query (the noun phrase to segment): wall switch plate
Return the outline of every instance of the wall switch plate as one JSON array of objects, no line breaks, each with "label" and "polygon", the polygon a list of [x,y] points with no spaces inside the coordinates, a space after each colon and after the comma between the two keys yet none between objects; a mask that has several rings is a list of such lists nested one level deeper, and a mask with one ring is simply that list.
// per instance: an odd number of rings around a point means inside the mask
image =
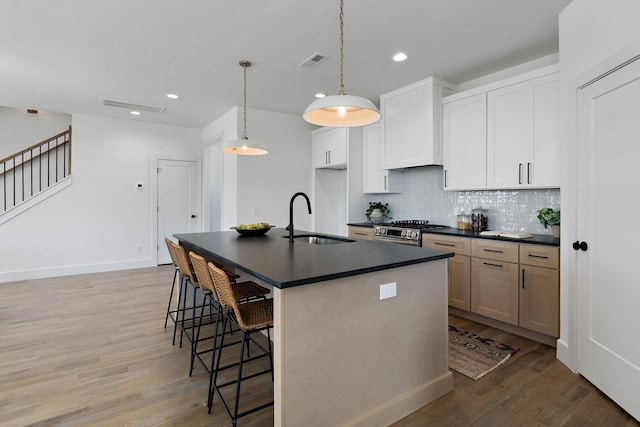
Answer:
[{"label": "wall switch plate", "polygon": [[389,298],[397,296],[396,282],[391,282],[393,283],[389,283],[380,285],[380,300]]}]

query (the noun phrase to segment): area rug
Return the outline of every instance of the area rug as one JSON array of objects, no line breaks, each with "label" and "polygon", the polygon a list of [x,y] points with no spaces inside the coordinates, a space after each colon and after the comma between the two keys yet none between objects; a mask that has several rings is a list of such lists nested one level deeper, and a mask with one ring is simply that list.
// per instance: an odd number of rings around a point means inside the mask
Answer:
[{"label": "area rug", "polygon": [[508,345],[486,338],[481,337],[473,333],[457,328],[453,326],[449,326],[449,367],[454,370],[472,379],[477,380],[507,361],[511,355],[515,354],[518,350]]}]

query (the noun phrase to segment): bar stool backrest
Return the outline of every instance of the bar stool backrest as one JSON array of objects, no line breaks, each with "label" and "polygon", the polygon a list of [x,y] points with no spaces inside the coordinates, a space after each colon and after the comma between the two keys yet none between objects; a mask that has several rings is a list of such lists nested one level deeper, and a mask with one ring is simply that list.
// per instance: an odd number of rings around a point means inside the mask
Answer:
[{"label": "bar stool backrest", "polygon": [[172,262],[176,268],[179,268],[174,249],[173,248],[173,243],[169,238],[165,237],[164,239],[168,249]]},{"label": "bar stool backrest", "polygon": [[189,278],[190,281],[195,285],[199,285],[196,275],[190,262],[185,248],[170,241],[173,248],[177,263],[179,269],[182,274]]},{"label": "bar stool backrest", "polygon": [[206,259],[192,251],[189,251],[189,256],[192,265],[199,280],[199,283],[202,288],[211,292],[216,302],[221,302],[208,268]]}]

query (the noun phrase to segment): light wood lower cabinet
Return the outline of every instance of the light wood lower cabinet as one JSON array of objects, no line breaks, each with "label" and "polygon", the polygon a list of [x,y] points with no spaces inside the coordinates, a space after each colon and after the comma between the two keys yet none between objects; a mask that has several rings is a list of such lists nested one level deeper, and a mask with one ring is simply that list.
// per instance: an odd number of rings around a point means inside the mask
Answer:
[{"label": "light wood lower cabinet", "polygon": [[518,325],[518,264],[474,257],[472,261],[471,300],[471,312],[492,318],[507,323]]},{"label": "light wood lower cabinet", "polygon": [[369,240],[373,240],[373,229],[374,228],[370,227],[348,226],[348,237],[358,239]]},{"label": "light wood lower cabinet", "polygon": [[429,248],[454,252],[455,256],[448,259],[448,305],[454,307],[470,312],[471,304],[471,291],[470,287],[471,279],[471,239],[463,237],[428,235],[423,235],[422,245]]},{"label": "light wood lower cabinet", "polygon": [[559,337],[559,249],[554,247],[542,247],[535,245],[521,245],[520,250],[519,316],[519,326],[554,337]]}]

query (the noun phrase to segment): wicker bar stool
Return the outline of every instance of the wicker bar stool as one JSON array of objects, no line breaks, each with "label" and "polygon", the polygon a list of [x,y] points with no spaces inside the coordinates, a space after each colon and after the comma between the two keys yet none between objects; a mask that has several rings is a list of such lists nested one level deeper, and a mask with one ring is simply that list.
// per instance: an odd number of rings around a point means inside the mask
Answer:
[{"label": "wicker bar stool", "polygon": [[[164,326],[165,330],[170,316],[174,324],[174,337],[173,339],[175,343],[175,326],[178,321],[178,311],[180,307],[180,301],[181,296],[180,292],[178,296],[178,300],[177,308],[174,310],[171,309],[171,305],[173,300],[173,296],[175,289],[175,285],[179,278],[180,278],[180,274],[177,262],[171,244],[170,246],[171,240],[165,237],[165,242],[167,246],[172,262],[175,268],[170,294],[165,320]],[[179,285],[179,292],[181,288]]]},{"label": "wicker bar stool", "polygon": [[[182,277],[182,287],[181,291],[183,295],[182,302],[182,308],[183,314],[180,322],[181,326],[180,347],[182,347],[183,340],[183,336],[186,336],[193,350],[195,332],[196,318],[196,309],[204,306],[205,302],[201,305],[197,305],[197,290],[201,289],[196,275],[185,248],[170,241],[176,261]],[[191,311],[191,317],[187,318],[185,314],[186,310],[187,289],[191,285],[193,295]],[[185,321],[190,321],[190,326],[185,327]]]},{"label": "wicker bar stool", "polygon": [[[224,318],[223,330],[227,329],[226,325],[230,322],[242,331],[240,343],[239,359],[238,363],[229,366],[238,366],[238,372],[236,380],[218,384],[218,375],[223,368],[219,367],[224,347],[225,334],[221,335],[220,345],[213,375],[210,379],[210,388],[208,406],[211,413],[213,395],[217,394],[233,426],[236,426],[238,418],[258,411],[273,405],[273,401],[269,402],[239,413],[239,400],[242,381],[262,375],[270,373],[273,382],[273,363],[270,334],[270,330],[273,326],[273,299],[267,299],[257,300],[244,303],[238,303],[238,297],[225,272],[217,267],[212,263],[208,263],[209,272],[221,304],[226,311]],[[242,378],[242,372],[244,363],[256,360],[265,356],[269,358],[270,368]],[[232,410],[224,398],[220,390],[224,387],[236,384],[235,402]],[[263,351],[260,355],[244,359],[245,347],[250,340]],[[268,344],[266,349],[259,343],[251,338],[251,334],[262,331],[266,331]]]},{"label": "wicker bar stool", "polygon": [[[214,329],[213,336],[205,338],[200,337],[204,307],[201,309],[199,326],[197,330],[194,348],[191,358],[190,376],[193,369],[195,359],[198,360],[203,368],[211,378],[214,372],[216,351],[219,351],[218,339],[221,333],[233,333],[232,326],[229,322],[229,330],[224,330],[220,331],[219,325],[223,320],[224,307],[221,303],[207,265],[207,260],[203,257],[193,252],[189,252],[189,256],[202,288],[206,290],[206,298],[211,299],[211,303],[216,310],[216,321]],[[235,295],[241,301],[247,301],[257,299],[264,299],[270,290],[259,285],[252,281],[245,281],[231,284],[233,288]],[[212,345],[205,350],[198,350],[199,343],[208,339],[212,339]],[[203,356],[211,351],[211,364],[209,365],[204,361]],[[225,345],[228,346],[240,343],[238,342],[232,342]],[[210,387],[209,393],[213,392]],[[211,401],[209,396],[207,402]]]}]

